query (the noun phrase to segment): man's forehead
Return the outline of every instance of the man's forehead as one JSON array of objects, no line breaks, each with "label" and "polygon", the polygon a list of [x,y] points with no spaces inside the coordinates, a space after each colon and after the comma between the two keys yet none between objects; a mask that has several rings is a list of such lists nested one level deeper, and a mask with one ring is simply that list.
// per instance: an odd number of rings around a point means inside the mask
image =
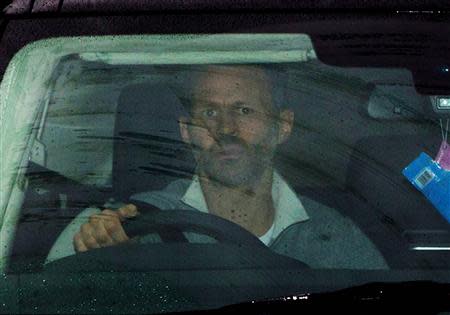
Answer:
[{"label": "man's forehead", "polygon": [[199,77],[199,81],[206,80],[211,80],[211,78],[220,78],[224,80],[232,80],[253,81],[259,83],[269,83],[269,78],[265,72],[261,67],[252,65],[208,65],[201,70]]},{"label": "man's forehead", "polygon": [[205,100],[209,100],[213,102],[221,103],[225,101],[258,101],[258,103],[265,99],[266,100],[270,99],[270,82],[263,69],[253,66],[207,66],[200,74],[194,85],[194,99],[198,101]]}]

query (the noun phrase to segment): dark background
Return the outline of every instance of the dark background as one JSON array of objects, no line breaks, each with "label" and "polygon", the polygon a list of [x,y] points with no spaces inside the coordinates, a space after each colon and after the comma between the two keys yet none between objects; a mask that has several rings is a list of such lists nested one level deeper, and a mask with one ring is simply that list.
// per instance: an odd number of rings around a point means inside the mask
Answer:
[{"label": "dark background", "polygon": [[311,35],[319,60],[332,65],[351,66],[408,67],[413,71],[417,87],[420,92],[434,94],[448,94],[450,89],[450,73],[443,70],[450,65],[449,29],[448,25],[450,4],[442,1],[258,1],[150,1],[30,0],[10,1],[5,8],[0,27],[1,40],[0,53],[0,72],[2,76],[9,61],[16,52],[28,43],[39,39],[62,36],[102,35],[143,33],[148,34],[195,33],[290,32],[301,32]]}]

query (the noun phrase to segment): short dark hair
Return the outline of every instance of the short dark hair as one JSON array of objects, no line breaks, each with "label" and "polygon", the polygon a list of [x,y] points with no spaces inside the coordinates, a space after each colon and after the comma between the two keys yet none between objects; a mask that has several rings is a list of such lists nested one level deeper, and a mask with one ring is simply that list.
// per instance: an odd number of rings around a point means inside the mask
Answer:
[{"label": "short dark hair", "polygon": [[196,85],[201,75],[206,72],[209,66],[228,66],[232,67],[245,66],[250,66],[262,69],[270,80],[270,84],[272,88],[272,105],[279,110],[285,107],[285,95],[287,83],[287,75],[285,70],[280,66],[276,64],[254,64],[256,63],[248,64],[236,64],[212,64],[192,65],[180,66],[179,70],[183,73],[180,77],[180,81],[175,89],[180,101],[188,113],[190,113],[193,105],[192,100],[192,92]]}]

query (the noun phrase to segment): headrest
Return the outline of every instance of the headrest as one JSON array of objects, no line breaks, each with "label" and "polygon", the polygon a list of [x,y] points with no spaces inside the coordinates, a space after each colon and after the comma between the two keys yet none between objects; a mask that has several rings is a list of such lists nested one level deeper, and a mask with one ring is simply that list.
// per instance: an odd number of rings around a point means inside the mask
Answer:
[{"label": "headrest", "polygon": [[144,83],[126,87],[120,95],[116,113],[114,132],[113,173],[113,188],[115,196],[127,200],[133,193],[152,190],[160,190],[173,180],[192,176],[195,164],[190,149],[182,141],[179,131],[178,121],[180,116],[187,116],[186,112],[176,96],[168,86],[150,83]]}]

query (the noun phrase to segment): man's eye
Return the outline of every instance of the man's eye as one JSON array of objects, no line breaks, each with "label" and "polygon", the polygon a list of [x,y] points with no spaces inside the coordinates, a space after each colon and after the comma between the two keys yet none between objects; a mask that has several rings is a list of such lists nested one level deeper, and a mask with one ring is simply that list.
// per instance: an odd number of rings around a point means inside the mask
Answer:
[{"label": "man's eye", "polygon": [[217,116],[217,111],[212,109],[207,109],[202,112],[202,115],[208,118],[214,117]]},{"label": "man's eye", "polygon": [[238,110],[240,114],[247,115],[248,115],[254,112],[254,110],[248,107],[240,107]]}]

